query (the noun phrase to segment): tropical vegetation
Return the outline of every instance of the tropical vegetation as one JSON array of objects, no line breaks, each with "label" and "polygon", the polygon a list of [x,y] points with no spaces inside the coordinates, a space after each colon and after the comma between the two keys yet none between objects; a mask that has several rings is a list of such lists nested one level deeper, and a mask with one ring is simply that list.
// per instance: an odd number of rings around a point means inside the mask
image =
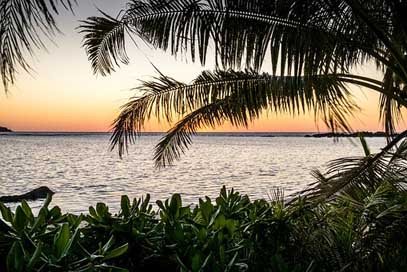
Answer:
[{"label": "tropical vegetation", "polygon": [[[363,137],[361,141],[365,156],[338,159],[329,163],[325,172],[313,171],[316,182],[298,195],[284,198],[281,191],[276,191],[270,200],[252,200],[224,187],[215,201],[205,197],[195,205],[184,205],[178,193],[152,207],[149,196],[131,201],[127,196],[122,196],[120,212],[112,214],[103,202],[90,208],[88,215],[63,214],[57,206],[49,210],[50,196],[36,216],[25,201],[13,211],[0,203],[0,270],[17,271],[169,271],[405,271],[407,267],[407,198],[406,187],[407,131],[393,135],[407,102],[407,22],[403,17],[407,10],[407,3],[402,0],[361,1],[351,0],[132,0],[116,18],[103,13],[82,22],[81,31],[84,35],[84,44],[95,73],[108,76],[121,63],[127,64],[126,39],[130,36],[135,43],[142,41],[154,47],[205,64],[208,57],[214,56],[215,70],[202,72],[191,84],[183,83],[161,73],[152,81],[142,82],[135,97],[127,103],[114,123],[112,145],[123,155],[128,145],[136,140],[147,121],[154,117],[173,125],[156,147],[155,160],[158,167],[170,166],[191,144],[193,135],[202,127],[215,127],[227,122],[237,126],[246,126],[267,110],[295,115],[311,112],[333,131],[352,131],[347,118],[358,113],[359,109],[352,96],[353,87],[363,87],[380,94],[380,117],[388,138],[387,145],[377,153],[372,153]],[[29,67],[21,51],[41,45],[36,26],[50,34],[55,28],[53,16],[57,10],[54,4],[71,3],[67,1],[20,1],[2,0],[0,12],[0,69],[5,87],[13,82],[16,66]],[[381,80],[354,73],[356,68],[374,63]],[[14,16],[3,19],[6,11]]]}]

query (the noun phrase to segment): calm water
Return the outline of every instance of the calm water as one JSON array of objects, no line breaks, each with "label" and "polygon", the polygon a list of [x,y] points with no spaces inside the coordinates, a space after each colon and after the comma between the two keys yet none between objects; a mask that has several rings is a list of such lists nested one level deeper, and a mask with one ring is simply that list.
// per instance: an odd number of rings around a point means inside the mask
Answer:
[{"label": "calm water", "polygon": [[[262,137],[265,135],[251,135],[251,137],[235,137],[238,135],[202,135],[194,137],[194,143],[191,148],[175,166],[161,170],[155,169],[152,159],[153,149],[159,139],[158,135],[143,136],[137,144],[131,147],[129,156],[120,161],[116,152],[108,152],[109,134],[85,134],[83,135],[60,135],[56,136],[34,135],[0,136],[0,195],[21,194],[39,186],[46,185],[56,192],[53,199],[53,204],[58,205],[66,212],[86,212],[89,206],[101,201],[108,203],[113,210],[118,210],[121,195],[126,194],[132,197],[139,197],[147,193],[151,194],[153,200],[166,198],[175,192],[182,193],[185,203],[194,203],[203,195],[216,196],[223,185],[234,188],[254,198],[268,198],[269,191],[277,187],[283,188],[287,195],[303,189],[313,180],[309,172],[315,168],[322,169],[323,164],[335,158],[354,155],[362,155],[363,151],[360,145],[351,142],[347,139],[342,139],[335,144],[332,139],[322,139],[298,137]],[[371,137],[368,141],[372,150],[376,151],[385,144],[385,139]],[[37,207],[42,203],[36,201],[32,206]]]}]

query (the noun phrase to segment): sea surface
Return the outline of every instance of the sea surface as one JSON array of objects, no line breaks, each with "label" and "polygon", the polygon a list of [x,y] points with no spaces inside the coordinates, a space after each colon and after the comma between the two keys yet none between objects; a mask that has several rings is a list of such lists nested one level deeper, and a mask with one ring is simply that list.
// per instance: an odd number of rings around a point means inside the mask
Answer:
[{"label": "sea surface", "polygon": [[[200,197],[207,195],[213,198],[217,196],[222,186],[232,187],[244,194],[248,194],[252,199],[269,198],[270,192],[276,188],[282,188],[287,196],[303,190],[314,180],[309,171],[315,169],[323,170],[328,161],[341,157],[363,155],[363,149],[357,139],[342,138],[337,142],[330,138],[305,138],[305,134],[285,133],[252,133],[246,134],[227,133],[199,134],[193,138],[193,144],[183,157],[174,166],[159,170],[154,168],[153,151],[161,136],[157,134],[144,134],[135,145],[131,146],[128,155],[121,160],[116,152],[109,152],[109,134],[93,133],[20,133],[16,134],[0,135],[0,195],[22,194],[40,186],[49,186],[55,193],[52,204],[60,206],[64,212],[80,213],[88,211],[88,207],[99,202],[106,202],[113,211],[118,211],[120,203],[120,196],[125,194],[132,198],[150,194],[153,201],[159,199],[165,199],[174,193],[181,193],[185,204],[196,203]],[[377,151],[385,145],[385,138],[367,138],[371,151]],[[41,205],[41,200],[30,203],[35,209]]]}]

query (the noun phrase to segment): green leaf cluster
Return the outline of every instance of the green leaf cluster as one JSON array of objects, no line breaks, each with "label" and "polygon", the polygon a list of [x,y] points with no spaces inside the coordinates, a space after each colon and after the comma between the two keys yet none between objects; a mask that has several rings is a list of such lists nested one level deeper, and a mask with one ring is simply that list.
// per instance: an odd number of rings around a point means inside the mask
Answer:
[{"label": "green leaf cluster", "polygon": [[0,229],[0,271],[19,271],[23,272],[30,271],[128,271],[112,265],[111,260],[123,255],[127,250],[128,244],[116,245],[114,236],[106,237],[96,242],[87,237],[83,227],[85,216],[81,215],[66,214],[62,214],[60,209],[56,207],[49,209],[49,205],[51,201],[51,195],[47,199],[36,217],[32,211],[28,204],[24,201],[13,212],[1,202],[0,207],[2,219]]}]

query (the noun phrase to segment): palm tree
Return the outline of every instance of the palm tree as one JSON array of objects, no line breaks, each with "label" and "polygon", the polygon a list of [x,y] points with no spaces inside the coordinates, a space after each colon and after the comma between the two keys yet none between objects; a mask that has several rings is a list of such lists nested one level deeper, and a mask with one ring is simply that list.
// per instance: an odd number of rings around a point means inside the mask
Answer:
[{"label": "palm tree", "polygon": [[55,33],[59,31],[56,24],[55,16],[61,8],[64,9],[72,10],[72,5],[76,3],[76,0],[0,0],[0,72],[4,90],[7,94],[10,84],[15,84],[15,78],[19,68],[29,72],[32,70],[27,57],[33,55],[35,49],[45,49],[44,38],[51,38]]},{"label": "palm tree", "polygon": [[[406,136],[407,131],[391,141],[397,124],[402,116],[401,110],[407,106],[407,22],[403,17],[407,9],[407,3],[402,0],[374,0],[370,1],[350,0],[161,0],[133,0],[128,3],[126,8],[116,19],[104,13],[98,17],[91,17],[82,23],[81,30],[85,35],[84,44],[95,74],[108,75],[121,63],[127,64],[129,60],[126,51],[126,37],[131,36],[134,42],[143,41],[155,48],[167,51],[174,55],[189,55],[191,59],[204,65],[208,56],[214,55],[217,68],[213,71],[205,71],[189,84],[183,83],[162,74],[150,82],[144,82],[139,86],[137,95],[124,105],[120,114],[114,122],[113,135],[111,139],[112,149],[118,147],[120,156],[126,151],[128,145],[136,140],[146,121],[154,117],[173,126],[155,147],[155,162],[158,167],[169,165],[183,153],[192,142],[191,136],[201,127],[215,127],[228,121],[237,126],[247,126],[250,121],[259,117],[263,110],[296,115],[309,111],[314,113],[316,120],[322,119],[332,131],[352,131],[347,119],[359,110],[352,97],[351,86],[365,87],[380,94],[380,119],[389,138],[389,144],[381,153],[369,155],[361,167],[362,157],[345,168],[359,175],[369,169]],[[384,77],[380,80],[353,73],[354,69],[369,63],[375,63],[378,70]],[[348,177],[344,186],[357,181]],[[331,195],[336,192],[325,186]],[[266,59],[270,59],[270,64],[265,66]]]}]

